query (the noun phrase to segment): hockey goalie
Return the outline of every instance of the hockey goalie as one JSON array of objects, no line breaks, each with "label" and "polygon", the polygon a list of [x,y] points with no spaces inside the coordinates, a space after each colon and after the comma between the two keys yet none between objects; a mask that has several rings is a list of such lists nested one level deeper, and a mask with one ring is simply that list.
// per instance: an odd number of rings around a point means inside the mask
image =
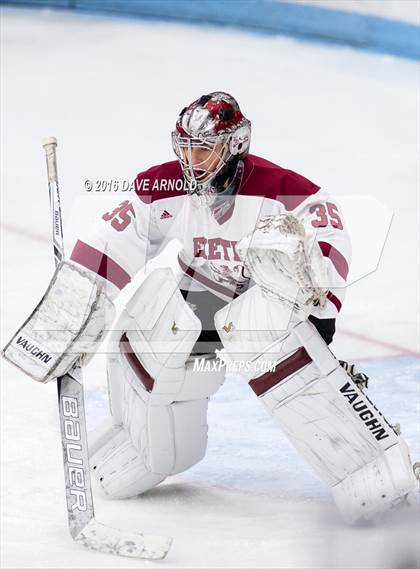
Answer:
[{"label": "hockey goalie", "polygon": [[[349,238],[339,205],[331,195],[301,175],[249,153],[251,126],[233,97],[223,92],[214,92],[199,98],[181,111],[171,138],[177,160],[150,168],[137,176],[131,196],[103,214],[96,226],[80,235],[69,260],[60,264],[41,302],[5,348],[5,357],[37,381],[46,382],[63,375],[80,356],[85,362],[96,350],[108,330],[107,373],[111,418],[97,430],[90,446],[90,467],[102,492],[109,498],[127,498],[142,494],[174,474],[185,471],[204,457],[206,451],[208,400],[224,382],[224,367],[209,366],[197,371],[193,363],[199,358],[215,361],[248,363],[242,374],[258,398],[322,481],[331,487],[333,498],[346,520],[369,519],[413,498],[417,483],[406,442],[366,395],[366,377],[354,371],[354,366],[339,361],[328,347],[335,333],[335,322],[343,303],[351,253]],[[144,280],[115,322],[113,300],[147,262],[160,253],[173,238],[181,243],[176,272],[168,268],[156,269]],[[275,362],[270,371],[261,373],[260,362]]]}]

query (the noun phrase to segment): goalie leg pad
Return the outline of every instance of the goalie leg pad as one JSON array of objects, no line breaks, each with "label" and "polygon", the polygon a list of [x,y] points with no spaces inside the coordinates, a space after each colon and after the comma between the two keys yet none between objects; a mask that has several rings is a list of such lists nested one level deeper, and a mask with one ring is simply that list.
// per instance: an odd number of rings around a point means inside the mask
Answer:
[{"label": "goalie leg pad", "polygon": [[201,460],[205,454],[207,443],[207,399],[195,401],[176,402],[168,406],[144,406],[141,410],[136,406],[140,413],[136,418],[136,429],[140,431],[134,442],[129,429],[123,425],[117,425],[108,422],[103,425],[90,446],[90,462],[96,482],[108,498],[118,499],[136,496],[156,486],[168,476],[186,470]]},{"label": "goalie leg pad", "polygon": [[[107,496],[114,498],[135,496],[153,487],[170,475],[186,470],[204,457],[207,443],[207,413],[208,399],[223,383],[224,371],[193,371],[194,359],[188,357],[202,326],[181,295],[171,271],[159,269],[148,277],[124,310],[110,338],[108,361],[108,385],[113,425],[105,425],[97,435],[91,449],[91,463],[95,477]],[[156,290],[162,291],[157,300]],[[171,331],[175,326],[176,334]]]},{"label": "goalie leg pad", "polygon": [[281,360],[274,371],[267,376],[254,379],[250,383],[265,405],[281,424],[292,442],[313,467],[321,479],[333,487],[333,497],[346,520],[353,521],[370,517],[389,508],[392,504],[415,490],[416,482],[406,444],[364,393],[357,386],[339,364],[313,326],[307,322],[303,322],[292,328],[288,341],[293,344],[297,338],[301,346]]},{"label": "goalie leg pad", "polygon": [[402,437],[398,435],[398,442],[381,453],[377,458],[355,472],[346,477],[343,481],[333,486],[332,491],[334,499],[343,516],[351,524],[361,518],[368,518],[400,504],[404,499],[414,497],[416,482],[413,478],[413,470],[407,445]]},{"label": "goalie leg pad", "polygon": [[117,499],[126,498],[138,495],[155,486],[165,479],[165,475],[154,473],[149,470],[145,461],[130,440],[126,429],[121,425],[111,424],[103,424],[101,432],[96,434],[97,439],[90,444],[90,463],[94,477],[105,495],[109,498]]},{"label": "goalie leg pad", "polygon": [[[218,356],[227,361],[246,358],[255,362],[276,358],[277,364],[274,370],[262,374],[251,370],[246,376],[251,387],[271,414],[278,420],[290,440],[314,469],[318,476],[333,488],[333,496],[344,517],[351,521],[370,517],[386,509],[415,490],[417,483],[405,441],[396,432],[370,400],[356,385],[332,354],[314,326],[306,321],[297,323],[292,319],[287,330],[273,332],[269,325],[276,309],[271,300],[263,297],[255,286],[216,314],[215,321],[225,348]],[[227,321],[233,324],[226,329],[221,326]],[[260,346],[264,340],[267,349],[254,349]],[[248,305],[251,309],[244,313],[243,307]],[[245,352],[240,351],[240,346],[245,346]],[[261,331],[261,322],[266,327]],[[256,330],[254,339],[251,330]]]}]

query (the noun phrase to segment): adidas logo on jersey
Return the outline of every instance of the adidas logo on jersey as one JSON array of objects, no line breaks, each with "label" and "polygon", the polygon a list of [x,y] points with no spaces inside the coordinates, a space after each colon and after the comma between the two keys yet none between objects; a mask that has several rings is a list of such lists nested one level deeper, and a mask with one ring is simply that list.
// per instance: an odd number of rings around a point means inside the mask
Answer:
[{"label": "adidas logo on jersey", "polygon": [[173,217],[174,216],[167,211],[168,210],[164,210],[160,217],[160,219],[165,219]]}]

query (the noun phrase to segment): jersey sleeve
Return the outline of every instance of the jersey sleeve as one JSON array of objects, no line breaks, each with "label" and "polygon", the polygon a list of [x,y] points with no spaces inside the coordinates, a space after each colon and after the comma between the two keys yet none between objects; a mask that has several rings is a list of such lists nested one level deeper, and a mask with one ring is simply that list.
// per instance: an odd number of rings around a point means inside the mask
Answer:
[{"label": "jersey sleeve", "polygon": [[[98,277],[106,286],[107,292],[113,300],[135,275],[148,261],[159,253],[167,243],[167,239],[160,231],[155,218],[152,195],[144,195],[140,198],[137,192],[129,198],[117,203],[114,209],[104,212],[91,229],[84,232],[78,238],[71,255],[71,260],[96,273]],[[139,175],[136,180],[138,184]]]},{"label": "jersey sleeve", "polygon": [[336,318],[344,301],[351,258],[351,244],[341,209],[336,199],[322,189],[306,198],[294,213],[304,225],[306,232],[313,235],[317,242],[326,261],[328,284],[327,302],[323,308],[315,307],[311,314],[318,318]]}]

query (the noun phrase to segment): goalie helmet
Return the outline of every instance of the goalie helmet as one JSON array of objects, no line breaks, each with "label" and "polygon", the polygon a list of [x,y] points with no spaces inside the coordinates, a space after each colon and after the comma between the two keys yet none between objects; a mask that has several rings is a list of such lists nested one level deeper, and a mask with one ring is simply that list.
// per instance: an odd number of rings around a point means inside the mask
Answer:
[{"label": "goalie helmet", "polygon": [[239,160],[247,155],[249,150],[251,130],[251,123],[242,113],[236,100],[230,95],[224,92],[214,92],[204,95],[182,110],[178,118],[175,129],[172,133],[173,149],[180,163],[184,177],[188,185],[187,189],[190,194],[205,195],[214,192],[223,178],[223,174],[235,166]]}]

